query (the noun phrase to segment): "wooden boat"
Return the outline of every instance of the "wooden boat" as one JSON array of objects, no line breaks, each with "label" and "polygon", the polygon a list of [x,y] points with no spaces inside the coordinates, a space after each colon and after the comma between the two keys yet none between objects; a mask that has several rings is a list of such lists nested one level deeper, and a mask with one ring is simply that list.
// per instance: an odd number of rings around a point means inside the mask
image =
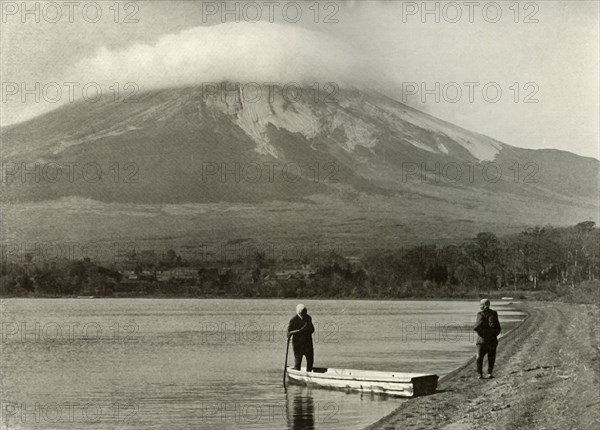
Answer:
[{"label": "wooden boat", "polygon": [[435,393],[439,376],[431,374],[425,374],[344,369],[328,368],[314,368],[312,372],[308,372],[304,369],[298,371],[291,367],[287,367],[287,378],[292,382],[300,384],[311,385],[326,388],[373,393],[394,396],[409,397],[425,395]]}]

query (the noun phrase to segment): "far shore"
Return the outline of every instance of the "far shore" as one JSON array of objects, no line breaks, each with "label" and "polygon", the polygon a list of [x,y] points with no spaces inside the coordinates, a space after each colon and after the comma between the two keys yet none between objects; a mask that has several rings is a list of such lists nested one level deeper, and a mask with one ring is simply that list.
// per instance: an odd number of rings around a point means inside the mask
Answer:
[{"label": "far shore", "polygon": [[[73,299],[88,300],[107,299],[111,300],[126,299],[165,299],[198,300],[263,300],[324,301],[479,301],[481,298],[488,297],[485,293],[477,296],[453,297],[408,297],[404,298],[388,297],[370,297],[366,298],[356,297],[249,297],[228,295],[224,296],[215,295],[190,297],[186,296],[152,295],[137,296],[135,295],[111,296],[43,296],[39,295],[19,296],[0,296],[0,300],[7,299]],[[521,301],[526,299],[521,295],[510,295],[508,294],[501,296],[492,293],[489,297],[491,301]],[[506,297],[510,299],[502,299]]]}]

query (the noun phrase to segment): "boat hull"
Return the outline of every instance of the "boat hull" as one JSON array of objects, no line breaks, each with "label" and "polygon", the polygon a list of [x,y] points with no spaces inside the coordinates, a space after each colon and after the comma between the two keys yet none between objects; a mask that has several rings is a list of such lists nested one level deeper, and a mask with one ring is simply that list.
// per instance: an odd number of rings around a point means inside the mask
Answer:
[{"label": "boat hull", "polygon": [[404,397],[412,397],[435,393],[437,387],[438,375],[391,372],[382,372],[346,369],[324,368],[314,368],[312,372],[308,372],[304,369],[298,370],[288,367],[287,376],[291,382],[306,385],[316,386],[324,388],[352,391],[365,392],[384,395]]}]

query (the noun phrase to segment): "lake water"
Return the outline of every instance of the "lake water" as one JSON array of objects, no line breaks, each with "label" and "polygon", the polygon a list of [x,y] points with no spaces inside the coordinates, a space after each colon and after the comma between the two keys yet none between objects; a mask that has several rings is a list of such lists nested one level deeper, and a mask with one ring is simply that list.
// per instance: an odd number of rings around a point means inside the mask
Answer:
[{"label": "lake water", "polygon": [[[2,429],[360,429],[376,421],[407,400],[294,386],[283,389],[282,376],[286,345],[285,328],[295,310],[296,300],[72,299],[6,299],[1,301],[2,338],[1,347]],[[358,301],[306,300],[306,304],[315,324],[315,366],[446,374],[474,355],[474,334],[471,329],[478,307],[477,302],[438,301]],[[505,333],[525,316],[509,306],[496,306]],[[289,364],[294,361],[290,346]]]}]

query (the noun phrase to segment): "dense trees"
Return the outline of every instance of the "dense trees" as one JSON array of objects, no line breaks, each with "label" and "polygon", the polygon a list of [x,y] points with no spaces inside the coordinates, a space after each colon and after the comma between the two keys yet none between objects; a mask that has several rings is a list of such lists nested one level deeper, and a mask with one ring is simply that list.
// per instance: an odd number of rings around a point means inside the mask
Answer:
[{"label": "dense trees", "polygon": [[[590,220],[571,227],[533,227],[516,234],[499,238],[491,232],[482,232],[462,243],[446,244],[426,244],[398,250],[372,251],[358,259],[347,259],[333,253],[316,266],[306,266],[305,262],[275,261],[258,252],[244,260],[211,263],[187,261],[171,250],[160,256],[151,251],[130,254],[125,262],[135,276],[123,277],[124,267],[106,267],[86,259],[82,261],[33,262],[28,257],[21,262],[0,262],[0,296],[44,295],[49,296],[94,295],[101,296],[117,295],[219,296],[224,295],[250,297],[370,297],[393,298],[418,297],[461,297],[494,294],[511,294],[521,290],[548,292],[550,298],[560,295],[600,297],[599,279],[600,275],[600,230]],[[177,269],[186,268],[184,277],[177,277]],[[296,272],[289,267],[304,267]]]},{"label": "dense trees", "polygon": [[400,297],[427,295],[424,287],[434,288],[440,296],[462,295],[469,291],[489,294],[496,290],[537,289],[542,288],[553,292],[588,281],[598,280],[600,276],[600,231],[593,222],[584,222],[568,228],[542,227],[529,228],[518,234],[499,238],[489,232],[478,233],[473,239],[459,244],[450,244],[442,247],[432,245],[418,246],[405,251],[386,255],[376,252],[369,255],[368,266],[377,270],[377,274],[370,278],[377,280],[377,285],[396,285],[395,295]]}]

